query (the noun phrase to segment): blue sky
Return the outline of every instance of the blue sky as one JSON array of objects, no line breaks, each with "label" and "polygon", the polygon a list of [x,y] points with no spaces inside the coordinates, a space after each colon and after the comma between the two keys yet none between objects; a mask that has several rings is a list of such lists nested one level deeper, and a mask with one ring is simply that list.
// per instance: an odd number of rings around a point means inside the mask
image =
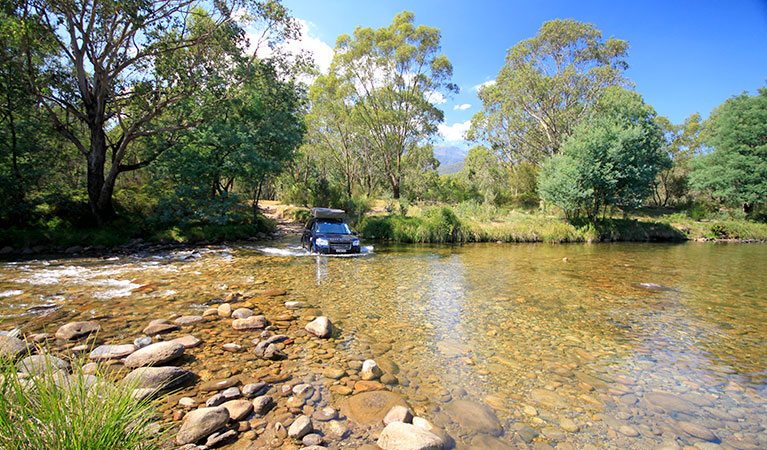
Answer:
[{"label": "blue sky", "polygon": [[523,39],[533,37],[543,22],[557,18],[569,18],[592,23],[603,32],[603,36],[627,40],[630,45],[627,76],[635,83],[637,91],[661,114],[677,124],[696,111],[707,117],[711,110],[733,95],[748,91],[753,94],[767,81],[767,0],[719,1],[490,1],[481,0],[467,1],[426,0],[410,1],[355,1],[283,0],[293,15],[307,24],[302,45],[314,51],[319,62],[330,60],[337,35],[351,34],[357,26],[378,28],[389,25],[395,15],[405,9],[415,12],[415,23],[440,28],[442,35],[442,49],[454,67],[453,81],[460,86],[461,92],[440,105],[445,113],[445,123],[442,128],[444,144],[466,148],[468,144],[456,138],[481,106],[474,87],[494,78],[503,64],[507,50]]}]

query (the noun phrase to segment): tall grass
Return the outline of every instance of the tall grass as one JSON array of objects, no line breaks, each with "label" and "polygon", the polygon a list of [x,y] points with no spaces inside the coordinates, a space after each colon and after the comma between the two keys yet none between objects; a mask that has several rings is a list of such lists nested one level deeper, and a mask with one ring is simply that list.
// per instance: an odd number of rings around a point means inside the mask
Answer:
[{"label": "tall grass", "polygon": [[65,450],[138,449],[147,450],[159,448],[163,433],[153,428],[154,410],[151,400],[135,400],[132,396],[133,386],[120,384],[116,385],[101,377],[84,374],[81,362],[75,362],[71,374],[57,369],[51,362],[46,363],[44,373],[34,376],[18,372],[18,364],[8,359],[0,359],[0,448],[8,450]]}]

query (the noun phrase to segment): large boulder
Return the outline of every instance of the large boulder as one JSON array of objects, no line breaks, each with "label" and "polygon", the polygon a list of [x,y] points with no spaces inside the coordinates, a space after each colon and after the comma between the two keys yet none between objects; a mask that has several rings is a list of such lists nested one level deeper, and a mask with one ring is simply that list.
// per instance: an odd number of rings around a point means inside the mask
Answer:
[{"label": "large boulder", "polygon": [[305,330],[309,333],[315,336],[322,338],[328,338],[332,335],[333,331],[332,323],[328,317],[321,316],[316,318],[305,326]]},{"label": "large boulder", "polygon": [[225,408],[220,406],[211,408],[201,408],[190,412],[186,415],[183,423],[176,437],[177,444],[182,445],[195,443],[209,436],[216,431],[224,427],[229,420],[229,411]]},{"label": "large boulder", "polygon": [[6,358],[14,360],[28,351],[28,345],[23,341],[17,338],[9,336],[0,336],[0,359]]},{"label": "large boulder", "polygon": [[344,400],[341,405],[341,412],[348,417],[351,421],[364,425],[371,425],[382,421],[385,416],[394,406],[399,405],[407,407],[406,403],[399,395],[389,391],[371,391],[354,395]]},{"label": "large boulder", "polygon": [[497,436],[502,433],[502,427],[496,415],[488,406],[470,401],[466,400],[454,400],[444,406],[444,410],[452,420],[468,432],[472,434],[477,433]]},{"label": "large boulder", "polygon": [[193,372],[178,367],[168,366],[166,367],[142,367],[134,370],[127,374],[122,382],[132,387],[139,388],[161,390],[172,390],[182,386],[193,380],[195,376]]},{"label": "large boulder", "polygon": [[169,342],[160,342],[152,344],[138,350],[127,357],[125,361],[125,366],[129,368],[135,368],[139,367],[159,365],[178,358],[184,354],[185,348],[181,343],[167,341]]},{"label": "large boulder", "polygon": [[89,358],[98,361],[124,358],[138,350],[137,346],[133,344],[125,344],[121,345],[101,345],[97,347],[90,353]]},{"label": "large boulder", "polygon": [[95,333],[101,330],[101,326],[96,321],[83,321],[79,322],[74,322],[66,324],[60,327],[55,334],[55,338],[63,340],[71,340]]},{"label": "large boulder", "polygon": [[384,427],[376,444],[383,450],[441,450],[445,447],[443,441],[436,435],[419,427],[410,424],[399,422],[393,422]]}]

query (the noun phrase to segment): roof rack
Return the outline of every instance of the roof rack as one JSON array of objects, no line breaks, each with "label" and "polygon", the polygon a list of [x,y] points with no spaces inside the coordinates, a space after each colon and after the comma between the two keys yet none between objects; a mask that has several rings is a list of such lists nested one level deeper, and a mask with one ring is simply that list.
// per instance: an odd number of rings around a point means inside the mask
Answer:
[{"label": "roof rack", "polygon": [[312,217],[318,219],[330,219],[343,220],[345,216],[345,211],[340,209],[320,208],[312,208],[311,213]]}]

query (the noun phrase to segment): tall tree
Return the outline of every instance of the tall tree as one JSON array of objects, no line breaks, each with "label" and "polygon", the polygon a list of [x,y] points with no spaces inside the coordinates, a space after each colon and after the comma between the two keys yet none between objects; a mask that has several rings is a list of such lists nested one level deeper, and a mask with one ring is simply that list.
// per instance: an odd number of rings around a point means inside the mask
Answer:
[{"label": "tall tree", "polygon": [[475,188],[478,193],[482,195],[484,202],[489,203],[493,203],[506,188],[508,183],[506,177],[507,173],[498,158],[498,156],[484,146],[475,146],[469,150],[468,154],[464,161],[464,166],[460,173],[464,176],[469,184]]},{"label": "tall tree", "polygon": [[[220,77],[226,66],[226,52],[235,48],[243,34],[232,18],[232,11],[243,6],[257,15],[276,11],[263,5],[280,5],[277,1],[238,0],[211,3],[193,0],[28,0],[28,7],[57,45],[59,60],[48,65],[44,73],[31,75],[30,79],[39,100],[55,122],[56,129],[70,140],[87,161],[87,189],[92,212],[99,225],[115,218],[112,197],[118,174],[144,167],[156,159],[159,152],[137,156],[129,164],[126,159],[137,140],[161,133],[186,128],[199,122],[199,116],[177,117],[170,121],[162,120],[168,108],[186,99],[208,81]],[[76,126],[87,128],[87,136],[83,137],[75,131]],[[31,55],[37,50],[28,45],[26,54]]]},{"label": "tall tree", "polygon": [[687,195],[689,176],[689,162],[701,149],[702,143],[700,136],[703,129],[703,123],[699,113],[694,113],[685,119],[682,124],[674,125],[666,117],[660,116],[656,118],[663,134],[662,145],[663,152],[667,155],[668,163],[662,167],[653,183],[653,202],[658,206],[667,207],[671,201],[680,201]]},{"label": "tall tree", "polygon": [[639,94],[617,87],[607,89],[587,121],[577,126],[573,133],[563,144],[561,154],[550,157],[544,165],[540,173],[539,188],[542,197],[563,209],[568,216],[582,212],[591,220],[595,220],[610,207],[637,208],[649,194],[651,183],[666,158],[661,151],[661,132],[655,121],[655,110],[649,105],[645,104]]},{"label": "tall tree", "polygon": [[548,156],[559,153],[562,144],[576,126],[588,115],[598,99],[608,86],[628,84],[622,73],[628,66],[624,60],[628,49],[626,41],[611,38],[604,40],[601,32],[591,24],[570,19],[562,20],[558,19],[544,23],[535,37],[518,43],[508,51],[505,64],[500,71],[494,83],[481,89],[479,95],[484,108],[474,116],[469,134],[470,139],[488,142],[493,150],[504,155],[513,164],[523,161],[539,164]]},{"label": "tall tree", "polygon": [[694,161],[690,183],[695,189],[707,193],[725,205],[740,205],[746,213],[750,213],[754,206],[767,204],[767,87],[761,87],[756,96],[750,96],[745,92],[738,96],[728,99],[713,112],[709,120],[707,145],[713,148],[712,152],[701,156]]},{"label": "tall tree", "polygon": [[351,91],[348,100],[356,106],[362,132],[375,155],[374,162],[385,177],[395,198],[399,198],[403,173],[403,157],[406,153],[427,142],[436,132],[436,127],[443,119],[443,114],[433,103],[441,96],[459,89],[449,81],[452,75],[452,65],[444,54],[440,53],[440,31],[435,28],[414,24],[413,12],[404,11],[395,17],[391,25],[376,30],[358,27],[351,36],[343,35],[338,38],[331,71],[341,78],[348,81]]}]

